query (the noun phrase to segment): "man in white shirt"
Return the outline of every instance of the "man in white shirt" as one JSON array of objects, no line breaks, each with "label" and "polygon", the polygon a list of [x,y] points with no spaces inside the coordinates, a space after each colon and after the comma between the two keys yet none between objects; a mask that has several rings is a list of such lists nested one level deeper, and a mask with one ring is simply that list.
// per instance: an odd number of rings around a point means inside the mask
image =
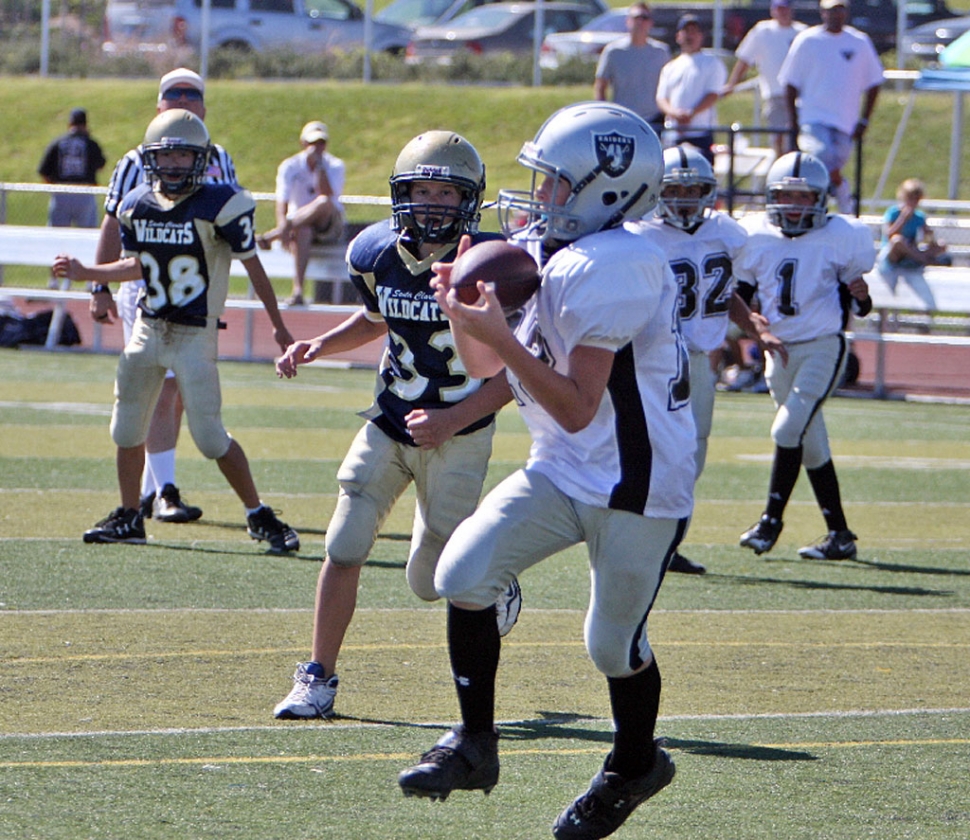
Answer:
[{"label": "man in white shirt", "polygon": [[662,69],[658,85],[657,104],[665,116],[664,145],[668,147],[685,143],[695,146],[713,164],[713,127],[717,124],[716,103],[727,77],[727,71],[722,61],[716,57],[702,52],[704,34],[697,15],[686,14],[680,17],[677,27],[676,40],[682,52]]},{"label": "man in white shirt", "polygon": [[276,227],[256,238],[260,248],[269,248],[274,241],[278,240],[293,252],[295,262],[292,294],[286,305],[303,305],[305,274],[312,244],[324,244],[338,241],[343,233],[344,215],[340,199],[345,183],[345,163],[326,150],[329,137],[327,125],[318,121],[310,121],[301,131],[300,140],[303,151],[284,160],[278,168],[276,186]]},{"label": "man in white shirt", "polygon": [[[841,170],[849,160],[853,141],[861,139],[868,126],[883,78],[883,68],[869,35],[845,24],[848,18],[847,0],[821,0],[819,9],[824,24],[807,29],[795,38],[779,74],[779,80],[786,88],[786,97],[792,124],[799,126],[798,147],[824,162],[829,172],[832,188],[840,213],[853,213],[855,209],[849,184],[843,177]],[[859,97],[864,97],[861,116],[859,112]]]},{"label": "man in white shirt", "polygon": [[762,107],[762,118],[767,128],[777,130],[773,137],[773,146],[777,157],[789,149],[790,141],[784,131],[791,131],[795,126],[791,123],[785,96],[785,89],[778,78],[781,67],[796,36],[806,28],[805,24],[793,20],[792,0],[770,0],[770,19],[758,22],[745,36],[735,51],[736,61],[721,96],[730,95],[744,78],[749,69],[756,68],[759,74],[757,78]]}]

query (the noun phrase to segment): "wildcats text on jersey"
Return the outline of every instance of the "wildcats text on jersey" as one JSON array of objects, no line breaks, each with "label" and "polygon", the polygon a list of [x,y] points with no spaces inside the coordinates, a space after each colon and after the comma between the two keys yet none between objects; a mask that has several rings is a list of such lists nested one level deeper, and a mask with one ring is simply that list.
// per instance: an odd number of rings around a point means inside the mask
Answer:
[{"label": "wildcats text on jersey", "polygon": [[136,238],[139,243],[154,243],[178,245],[184,245],[195,244],[195,233],[192,221],[178,222],[163,222],[147,219],[131,219]]},{"label": "wildcats text on jersey", "polygon": [[417,291],[412,294],[407,291],[386,286],[378,286],[376,290],[381,315],[386,319],[401,319],[422,322],[443,322],[447,321],[431,292]]}]

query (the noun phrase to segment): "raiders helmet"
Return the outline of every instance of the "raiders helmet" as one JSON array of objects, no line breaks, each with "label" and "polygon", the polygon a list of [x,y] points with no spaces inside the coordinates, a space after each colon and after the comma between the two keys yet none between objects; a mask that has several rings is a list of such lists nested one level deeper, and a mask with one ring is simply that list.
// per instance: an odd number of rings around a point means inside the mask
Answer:
[{"label": "raiders helmet", "polygon": [[[629,109],[610,103],[598,101],[571,105],[554,113],[539,130],[534,139],[524,145],[517,161],[533,173],[532,191],[500,191],[498,200],[500,221],[505,235],[544,242],[547,248],[555,248],[589,234],[619,226],[624,220],[642,217],[656,206],[663,172],[663,159],[660,141],[646,122]],[[542,192],[550,198],[538,198],[536,191],[548,177],[551,181]],[[568,191],[565,200],[555,201],[554,197]]]},{"label": "raiders helmet", "polygon": [[[198,117],[183,109],[171,109],[163,112],[153,119],[146,131],[142,147],[144,167],[153,186],[158,188],[165,194],[178,195],[202,184],[205,177],[211,150],[210,138],[206,126]],[[193,153],[193,163],[187,167],[159,167],[157,155],[160,151],[186,150]]]},{"label": "raiders helmet", "polygon": [[[708,212],[713,209],[717,194],[717,183],[711,163],[694,147],[687,144],[666,149],[663,153],[664,173],[656,215],[666,223],[683,230],[691,230],[703,221]],[[672,186],[689,188],[700,187],[699,197],[678,197],[670,194],[667,188]]]},{"label": "raiders helmet", "polygon": [[[771,166],[766,177],[766,210],[768,221],[790,236],[796,236],[825,225],[828,217],[827,212],[829,180],[829,174],[824,164],[812,155],[797,151],[788,153],[778,158]],[[807,206],[779,203],[777,195],[781,190],[807,192],[813,196],[813,202]]]},{"label": "raiders helmet", "polygon": [[[422,133],[407,143],[398,156],[390,180],[393,228],[415,243],[441,243],[457,241],[464,233],[475,234],[478,230],[481,204],[485,187],[485,167],[477,151],[466,139],[455,133],[443,130],[433,130]],[[443,182],[454,186],[460,191],[461,199],[458,207],[411,202],[410,184],[421,181]]]}]

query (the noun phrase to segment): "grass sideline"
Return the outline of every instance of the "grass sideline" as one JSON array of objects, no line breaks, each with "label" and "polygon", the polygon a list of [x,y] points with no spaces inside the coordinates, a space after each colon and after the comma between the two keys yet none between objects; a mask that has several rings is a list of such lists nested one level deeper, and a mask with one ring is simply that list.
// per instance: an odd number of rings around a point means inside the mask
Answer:
[{"label": "grass sideline", "polygon": [[[267,365],[222,364],[226,424],[250,455],[261,492],[301,533],[304,548],[296,558],[267,557],[246,537],[239,505],[215,468],[196,453],[186,433],[180,444],[179,483],[206,514],[195,526],[149,524],[149,546],[84,546],[79,534],[116,503],[112,447],[107,431],[114,360],[100,355],[0,350],[0,699],[0,838],[195,838],[225,834],[255,840],[328,836],[401,839],[546,838],[555,815],[588,783],[609,747],[607,692],[584,652],[581,631],[589,578],[582,548],[559,554],[524,575],[525,610],[503,648],[498,714],[503,723],[502,780],[491,796],[456,793],[445,803],[405,800],[396,786],[396,774],[434,741],[456,713],[444,646],[442,605],[417,602],[402,580],[412,511],[406,502],[394,510],[363,576],[359,609],[341,660],[337,719],[330,722],[275,723],[270,710],[288,688],[292,664],[306,655],[313,591],[335,488],[333,474],[372,394],[372,373],[312,368],[294,382],[278,382]],[[778,549],[759,559],[737,547],[737,534],[760,513],[769,467],[771,409],[766,396],[720,394],[708,462],[685,552],[711,568],[704,578],[669,576],[650,624],[665,682],[660,726],[679,768],[674,784],[634,814],[617,838],[966,838],[970,833],[964,774],[970,729],[970,567],[969,407],[835,399],[825,409],[850,522],[860,535],[860,557],[851,563],[800,561],[795,550],[823,529],[805,480],[799,483]],[[516,412],[504,411],[488,485],[522,464],[529,442]]]}]

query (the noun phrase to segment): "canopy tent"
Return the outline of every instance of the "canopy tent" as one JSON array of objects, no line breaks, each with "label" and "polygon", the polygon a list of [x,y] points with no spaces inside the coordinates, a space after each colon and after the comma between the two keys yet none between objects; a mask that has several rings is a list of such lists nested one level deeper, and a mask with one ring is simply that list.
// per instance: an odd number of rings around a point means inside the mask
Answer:
[{"label": "canopy tent", "polygon": [[940,55],[941,67],[924,69],[919,74],[914,83],[898,126],[873,198],[873,203],[880,199],[914,105],[918,91],[941,92],[952,92],[954,101],[951,128],[951,148],[947,199],[952,200],[958,199],[960,179],[960,164],[963,141],[964,94],[970,91],[970,30],[950,44]]}]

